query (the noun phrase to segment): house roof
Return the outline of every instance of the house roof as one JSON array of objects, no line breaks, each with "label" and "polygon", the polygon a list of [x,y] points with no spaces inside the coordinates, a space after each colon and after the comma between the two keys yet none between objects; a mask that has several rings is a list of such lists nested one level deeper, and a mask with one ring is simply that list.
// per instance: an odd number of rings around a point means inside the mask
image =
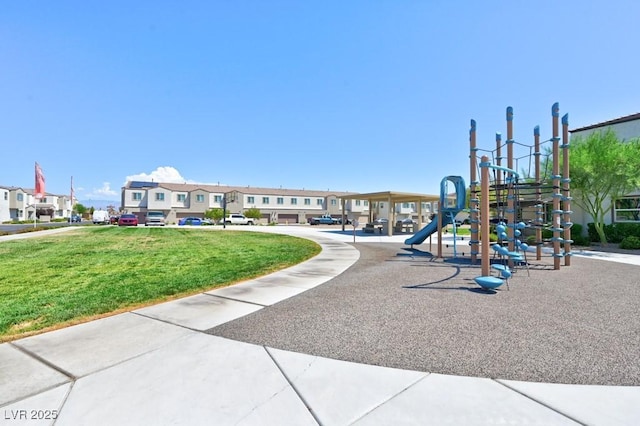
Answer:
[{"label": "house roof", "polygon": [[344,199],[367,200],[374,202],[382,202],[390,200],[392,203],[415,202],[425,202],[440,201],[440,195],[409,193],[392,191],[382,191],[384,192],[365,193],[345,195],[340,198]]},{"label": "house roof", "polygon": [[640,120],[640,113],[636,113],[631,115],[621,117],[607,121],[587,126],[571,130],[568,131],[572,133],[575,132],[588,130],[595,129],[612,125],[617,124],[623,123],[631,121]]},{"label": "house roof", "polygon": [[298,189],[270,188],[266,188],[246,186],[241,186],[212,185],[202,184],[176,183],[154,183],[148,182],[146,186],[143,182],[135,181],[137,182],[128,182],[125,188],[131,189],[150,188],[156,187],[165,189],[176,192],[190,192],[200,190],[212,193],[218,193],[222,194],[235,191],[244,194],[267,195],[294,195],[311,197],[315,196],[320,197],[332,196],[341,197],[354,193],[339,191],[333,191],[329,190],[325,191]]}]

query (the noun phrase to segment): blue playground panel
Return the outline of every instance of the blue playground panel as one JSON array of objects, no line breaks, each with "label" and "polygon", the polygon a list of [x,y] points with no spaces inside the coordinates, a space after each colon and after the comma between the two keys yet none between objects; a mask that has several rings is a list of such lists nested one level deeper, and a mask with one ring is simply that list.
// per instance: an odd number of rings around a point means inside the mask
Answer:
[{"label": "blue playground panel", "polygon": [[480,276],[475,278],[474,277],[474,281],[481,287],[485,289],[494,289],[500,287],[504,282],[504,280],[500,278],[492,276]]}]

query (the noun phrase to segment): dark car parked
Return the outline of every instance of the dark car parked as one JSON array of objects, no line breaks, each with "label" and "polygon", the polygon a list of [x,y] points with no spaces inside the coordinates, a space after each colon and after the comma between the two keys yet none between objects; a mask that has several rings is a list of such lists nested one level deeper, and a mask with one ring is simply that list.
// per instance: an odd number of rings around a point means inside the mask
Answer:
[{"label": "dark car parked", "polygon": [[134,214],[122,214],[118,220],[118,225],[121,226],[137,226],[138,224],[138,219],[136,215]]},{"label": "dark car parked", "polygon": [[82,220],[81,216],[73,214],[68,220],[71,223],[80,223]]}]

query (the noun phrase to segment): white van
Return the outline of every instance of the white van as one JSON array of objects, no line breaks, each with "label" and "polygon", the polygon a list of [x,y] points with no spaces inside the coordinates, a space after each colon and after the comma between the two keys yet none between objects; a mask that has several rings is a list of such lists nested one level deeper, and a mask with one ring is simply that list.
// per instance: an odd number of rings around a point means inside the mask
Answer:
[{"label": "white van", "polygon": [[95,210],[92,217],[93,224],[109,224],[110,222],[110,217],[108,212],[104,210]]}]

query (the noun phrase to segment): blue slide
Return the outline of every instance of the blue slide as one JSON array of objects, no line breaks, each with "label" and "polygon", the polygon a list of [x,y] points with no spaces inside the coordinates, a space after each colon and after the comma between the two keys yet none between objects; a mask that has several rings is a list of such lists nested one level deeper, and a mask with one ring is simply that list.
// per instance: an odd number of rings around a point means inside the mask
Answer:
[{"label": "blue slide", "polygon": [[[426,238],[436,232],[438,227],[438,220],[441,220],[443,229],[446,225],[453,223],[456,215],[464,209],[466,201],[466,186],[463,178],[459,176],[447,176],[441,180],[440,188],[441,187],[439,204],[440,210],[443,216],[436,214],[430,223],[411,237],[405,240],[405,244],[409,245],[420,244],[426,240]],[[455,192],[456,198],[454,203],[450,203],[448,185],[449,181],[455,185]]]},{"label": "blue slide", "polygon": [[[438,224],[438,220],[440,220],[440,215],[436,214],[431,222],[419,231],[409,238],[405,240],[404,244],[411,245],[424,243],[425,239],[437,231]],[[459,211],[452,211],[450,215],[448,211],[443,217],[442,222],[443,229],[447,225],[452,223],[453,219]]]}]

